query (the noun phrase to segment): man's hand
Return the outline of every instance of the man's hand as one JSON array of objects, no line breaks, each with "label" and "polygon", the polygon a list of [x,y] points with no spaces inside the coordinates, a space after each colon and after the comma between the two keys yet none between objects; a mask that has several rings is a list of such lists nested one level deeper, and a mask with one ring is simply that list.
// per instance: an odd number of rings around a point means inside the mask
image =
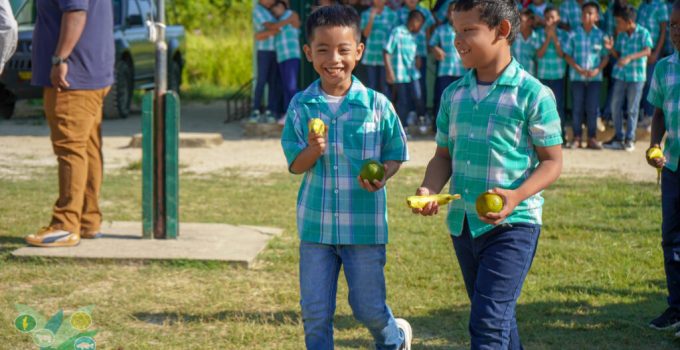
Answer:
[{"label": "man's hand", "polygon": [[63,89],[68,89],[71,85],[66,81],[66,77],[68,72],[68,63],[63,63],[61,64],[52,66],[50,74],[50,80],[53,87],[57,89],[57,91],[61,91]]}]

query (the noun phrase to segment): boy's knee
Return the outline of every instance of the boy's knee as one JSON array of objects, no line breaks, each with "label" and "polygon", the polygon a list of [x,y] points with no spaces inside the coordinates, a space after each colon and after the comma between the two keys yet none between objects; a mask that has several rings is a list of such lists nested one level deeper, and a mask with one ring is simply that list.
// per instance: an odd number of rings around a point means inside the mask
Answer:
[{"label": "boy's knee", "polygon": [[363,325],[369,329],[381,329],[387,326],[389,319],[389,315],[386,309],[387,308],[363,307],[352,306],[353,313],[356,320],[363,324]]}]

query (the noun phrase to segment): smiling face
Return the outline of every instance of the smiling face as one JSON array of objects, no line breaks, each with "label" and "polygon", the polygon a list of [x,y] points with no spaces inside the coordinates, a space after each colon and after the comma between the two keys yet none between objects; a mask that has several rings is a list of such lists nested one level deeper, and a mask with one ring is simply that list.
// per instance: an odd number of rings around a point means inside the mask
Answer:
[{"label": "smiling face", "polygon": [[329,93],[337,87],[344,86],[348,89],[351,84],[352,71],[361,58],[364,48],[364,44],[356,41],[356,34],[353,28],[342,26],[322,26],[314,29],[309,44],[304,45],[303,49],[308,61],[312,62],[315,71],[319,73],[324,90]]},{"label": "smiling face", "polygon": [[491,28],[485,23],[480,20],[479,9],[475,8],[463,12],[455,11],[453,15],[453,24],[456,35],[454,43],[463,64],[467,68],[476,68],[488,66],[491,62],[497,58],[502,45],[509,46],[505,38],[499,38],[499,29],[495,28]]}]

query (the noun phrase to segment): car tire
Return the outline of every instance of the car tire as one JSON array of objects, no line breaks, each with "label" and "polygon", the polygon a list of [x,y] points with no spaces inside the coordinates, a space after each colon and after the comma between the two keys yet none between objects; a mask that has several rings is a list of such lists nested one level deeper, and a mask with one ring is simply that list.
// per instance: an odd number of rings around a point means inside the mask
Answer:
[{"label": "car tire", "polygon": [[179,96],[182,77],[182,68],[180,63],[177,59],[173,59],[168,67],[168,77],[167,90],[175,91]]},{"label": "car tire", "polygon": [[15,108],[16,102],[16,96],[10,91],[1,86],[0,87],[0,103],[0,118],[5,119],[9,119],[13,116]]},{"label": "car tire", "polygon": [[128,117],[130,113],[133,90],[133,74],[131,65],[128,61],[122,60],[116,63],[114,77],[115,75],[115,80],[104,102],[104,116],[108,118],[119,118],[123,119]]}]

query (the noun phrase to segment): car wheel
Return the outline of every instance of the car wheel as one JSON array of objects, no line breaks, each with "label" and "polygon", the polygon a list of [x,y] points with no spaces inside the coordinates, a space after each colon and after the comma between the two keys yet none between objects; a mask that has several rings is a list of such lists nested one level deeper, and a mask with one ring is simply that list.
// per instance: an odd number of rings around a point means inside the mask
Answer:
[{"label": "car wheel", "polygon": [[130,112],[133,90],[133,80],[132,69],[128,61],[118,61],[115,66],[115,80],[109,93],[105,99],[104,104],[104,116],[110,118],[127,118]]},{"label": "car wheel", "polygon": [[16,101],[16,96],[12,92],[8,90],[3,87],[0,87],[0,103],[0,118],[5,119],[10,119],[14,113]]},{"label": "car wheel", "polygon": [[180,64],[177,59],[173,59],[170,64],[168,68],[168,82],[167,89],[174,91],[179,95],[182,76],[182,69]]}]

